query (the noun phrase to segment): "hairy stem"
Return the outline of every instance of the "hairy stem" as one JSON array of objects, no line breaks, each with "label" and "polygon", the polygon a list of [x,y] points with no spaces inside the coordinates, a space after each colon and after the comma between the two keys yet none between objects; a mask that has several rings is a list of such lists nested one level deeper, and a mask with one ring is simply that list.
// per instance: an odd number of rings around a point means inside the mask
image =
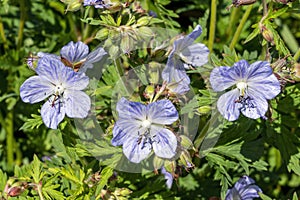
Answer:
[{"label": "hairy stem", "polygon": [[0,36],[3,42],[4,48],[6,52],[8,49],[7,39],[6,38],[3,24],[1,16],[0,17]]},{"label": "hairy stem", "polygon": [[25,0],[20,0],[20,21],[18,33],[17,42],[17,50],[19,50],[21,48],[23,40],[23,36],[24,28],[26,17],[26,9]]},{"label": "hairy stem", "polygon": [[244,28],[244,26],[250,14],[253,7],[253,5],[250,5],[246,10],[246,11],[243,16],[237,29],[230,44],[229,48],[232,50],[233,50],[238,41],[243,28]]},{"label": "hairy stem", "polygon": [[7,159],[7,165],[10,170],[11,170],[14,164],[14,139],[13,122],[13,110],[9,110],[5,119],[5,126],[4,124],[6,135],[6,141]]},{"label": "hairy stem", "polygon": [[210,51],[211,52],[212,52],[214,43],[215,36],[216,22],[217,5],[217,0],[213,0],[211,1],[211,5],[210,22],[209,36],[208,43],[208,47]]}]

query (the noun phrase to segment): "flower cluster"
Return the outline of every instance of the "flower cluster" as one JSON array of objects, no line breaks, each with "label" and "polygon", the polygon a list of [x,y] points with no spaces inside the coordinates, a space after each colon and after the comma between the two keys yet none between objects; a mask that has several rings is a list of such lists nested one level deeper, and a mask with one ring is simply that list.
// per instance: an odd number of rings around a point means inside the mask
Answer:
[{"label": "flower cluster", "polygon": [[197,25],[195,29],[189,35],[181,37],[174,42],[172,50],[168,57],[167,63],[162,73],[162,77],[165,82],[169,84],[169,88],[175,93],[179,94],[183,94],[189,91],[190,80],[186,73],[186,69],[188,69],[189,65],[194,66],[201,66],[208,62],[209,49],[203,44],[199,43],[192,44],[202,33],[202,29],[200,25]]},{"label": "flower cluster", "polygon": [[258,193],[262,193],[262,191],[256,184],[255,186],[255,181],[251,178],[247,176],[244,175],[236,182],[233,188],[228,190],[226,194],[225,200],[251,200],[255,198],[259,198],[260,197]]},{"label": "flower cluster", "polygon": [[156,156],[168,159],[174,157],[176,153],[177,143],[177,139],[174,133],[165,127],[165,125],[170,125],[178,119],[178,112],[170,100],[160,100],[147,105],[137,102],[131,102],[124,98],[122,98],[118,101],[116,109],[118,113],[118,119],[115,123],[113,131],[113,135],[112,144],[115,146],[123,145],[123,151],[126,157],[133,163],[139,163],[148,157],[153,150]]},{"label": "flower cluster", "polygon": [[98,9],[98,8],[100,9],[107,8],[108,6],[108,4],[104,1],[106,0],[84,0],[84,4],[82,5],[87,6],[93,6]]},{"label": "flower cluster", "polygon": [[[44,123],[48,128],[57,129],[58,124],[64,119],[65,115],[72,118],[84,118],[87,116],[90,109],[91,103],[89,96],[82,91],[89,85],[89,79],[85,74],[86,69],[91,68],[95,62],[100,61],[106,53],[102,48],[99,48],[89,54],[89,49],[84,43],[80,42],[75,43],[71,42],[61,49],[61,56],[39,52],[34,60],[26,61],[30,68],[34,69],[37,75],[29,78],[21,85],[20,92],[21,99],[25,102],[33,104],[48,98],[48,99],[43,105],[41,109],[41,115]],[[36,68],[34,66],[32,61],[38,61]],[[80,72],[74,72],[80,70]]]},{"label": "flower cluster", "polygon": [[218,100],[217,105],[219,111],[227,120],[232,121],[237,120],[241,111],[246,117],[254,119],[264,116],[268,109],[268,104],[267,100],[274,98],[279,94],[281,90],[280,83],[274,74],[270,66],[269,62],[263,61],[257,61],[250,65],[247,61],[241,60],[233,65],[233,67],[224,66],[213,69],[210,76],[210,82],[213,89],[215,92],[223,91],[233,86],[236,86],[236,88],[223,94]]}]

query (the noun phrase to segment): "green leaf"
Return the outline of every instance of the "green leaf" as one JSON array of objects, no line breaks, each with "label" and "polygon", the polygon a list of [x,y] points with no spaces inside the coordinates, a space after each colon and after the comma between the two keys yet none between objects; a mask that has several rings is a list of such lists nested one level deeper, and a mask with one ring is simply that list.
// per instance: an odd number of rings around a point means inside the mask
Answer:
[{"label": "green leaf", "polygon": [[259,193],[259,197],[260,196],[262,200],[271,200],[273,199],[268,196],[262,193]]},{"label": "green leaf", "polygon": [[7,181],[7,177],[6,173],[4,173],[0,168],[0,191],[4,191],[5,186]]},{"label": "green leaf", "polygon": [[42,173],[42,167],[41,162],[35,154],[34,157],[32,164],[32,170],[31,174],[35,183],[39,183],[42,179],[44,175],[44,173]]},{"label": "green leaf", "polygon": [[101,191],[104,187],[105,186],[107,185],[109,179],[113,174],[113,168],[109,167],[105,167],[101,172],[101,178],[97,186],[95,195],[97,196],[101,195]]},{"label": "green leaf", "polygon": [[34,129],[38,129],[43,123],[42,118],[40,115],[32,114],[31,115],[32,119],[27,119],[20,129],[21,130],[25,131],[29,131]]}]

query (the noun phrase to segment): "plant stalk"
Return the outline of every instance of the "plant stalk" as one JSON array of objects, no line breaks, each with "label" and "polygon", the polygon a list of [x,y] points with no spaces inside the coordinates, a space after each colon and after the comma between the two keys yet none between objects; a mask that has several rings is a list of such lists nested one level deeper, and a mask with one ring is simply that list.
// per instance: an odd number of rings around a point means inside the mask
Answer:
[{"label": "plant stalk", "polygon": [[211,3],[210,24],[209,35],[208,44],[208,48],[210,51],[211,53],[213,50],[214,41],[215,37],[216,21],[217,5],[217,0],[212,0]]},{"label": "plant stalk", "polygon": [[229,48],[232,50],[233,50],[238,41],[243,28],[244,28],[244,26],[250,14],[253,7],[253,5],[249,5],[244,14],[236,31],[230,44]]}]

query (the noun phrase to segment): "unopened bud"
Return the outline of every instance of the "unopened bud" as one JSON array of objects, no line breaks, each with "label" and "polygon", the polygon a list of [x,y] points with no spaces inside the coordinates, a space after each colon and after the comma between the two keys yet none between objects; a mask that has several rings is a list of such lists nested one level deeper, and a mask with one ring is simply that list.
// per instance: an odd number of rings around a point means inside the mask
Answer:
[{"label": "unopened bud", "polygon": [[180,158],[181,163],[187,168],[189,168],[193,167],[193,166],[192,160],[190,154],[187,150],[183,150],[181,153]]},{"label": "unopened bud", "polygon": [[65,13],[66,12],[71,11],[75,11],[79,10],[82,5],[82,4],[80,0],[68,0],[70,1],[65,0],[61,0],[61,2],[65,3],[67,6]]},{"label": "unopened bud", "polygon": [[169,173],[175,172],[176,166],[176,162],[174,161],[167,160],[164,162],[164,166],[166,170],[166,171],[171,172]]},{"label": "unopened bud", "polygon": [[260,26],[261,30],[260,28],[261,33],[265,40],[269,42],[273,45],[275,44],[274,42],[274,38],[272,32],[263,25]]},{"label": "unopened bud", "polygon": [[164,162],[164,160],[156,156],[154,156],[153,163],[153,165],[156,170],[161,168],[163,166]]},{"label": "unopened bud", "polygon": [[180,135],[181,142],[180,140],[180,142],[181,146],[185,148],[185,149],[189,149],[193,147],[193,143],[188,137],[184,135]]},{"label": "unopened bud", "polygon": [[209,106],[202,106],[198,108],[197,111],[201,114],[209,114],[211,111],[211,107]]},{"label": "unopened bud", "polygon": [[295,63],[293,69],[293,80],[299,82],[300,82],[300,63]]}]

